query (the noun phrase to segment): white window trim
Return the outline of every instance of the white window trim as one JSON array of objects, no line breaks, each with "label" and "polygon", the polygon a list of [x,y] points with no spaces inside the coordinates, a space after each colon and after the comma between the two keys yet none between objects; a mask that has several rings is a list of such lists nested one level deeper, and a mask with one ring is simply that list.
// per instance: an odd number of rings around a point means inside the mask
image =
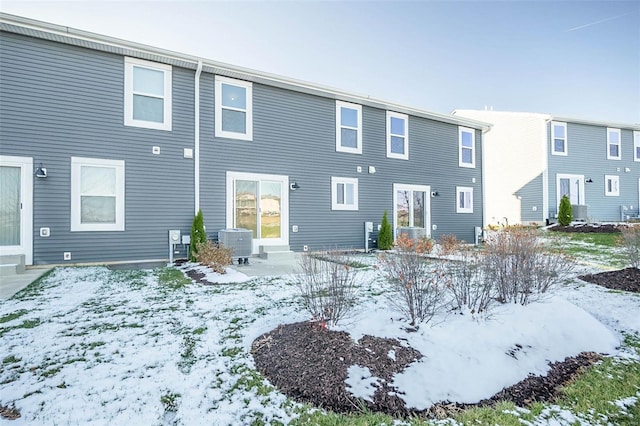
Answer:
[{"label": "white window trim", "polygon": [[[170,131],[172,130],[172,67],[169,65],[127,57],[125,57],[124,90],[124,125],[128,126]],[[142,67],[164,72],[164,95],[162,98],[164,102],[164,123],[159,123],[142,120],[137,120],[133,118],[133,70],[134,66]]]},{"label": "white window trim", "polygon": [[[122,160],[111,160],[91,158],[75,157],[71,157],[71,231],[125,231],[125,162]],[[80,188],[81,166],[111,167],[116,169],[116,222],[113,224],[85,224],[81,223],[81,195]]]},{"label": "white window trim", "polygon": [[[456,213],[473,213],[473,201],[474,203],[473,194],[473,188],[471,187],[456,187]],[[471,203],[470,207],[460,207],[459,202],[459,197],[461,193],[465,193],[468,192],[471,194],[470,199],[470,203]]]},{"label": "white window trim", "polygon": [[[331,177],[331,190],[332,210],[339,210],[358,211],[358,178],[336,177]],[[353,184],[354,190],[354,204],[351,205],[347,204],[339,204],[337,201],[337,193],[338,195],[337,186],[339,184]]]},{"label": "white window trim", "polygon": [[[551,149],[552,155],[563,156],[568,156],[568,140],[567,127],[567,123],[561,122],[551,121]],[[556,151],[555,142],[556,136],[555,138],[554,129],[555,126],[560,126],[564,128],[564,138],[561,138],[564,140],[564,151]]]},{"label": "white window trim", "polygon": [[634,142],[634,161],[636,162],[640,162],[640,155],[638,155],[638,148],[640,148],[640,131],[635,131],[633,132]]},{"label": "white window trim", "polygon": [[[459,127],[459,166],[469,168],[475,168],[476,145],[475,144],[475,130],[470,128],[463,127]],[[463,158],[462,154],[463,150],[462,141],[462,133],[464,132],[471,133],[472,137],[472,153],[471,157],[472,161],[471,163],[467,163],[463,162]],[[464,149],[470,149],[465,147]]]},{"label": "white window trim", "polygon": [[[614,160],[621,160],[621,156],[622,152],[621,150],[622,146],[621,139],[621,130],[619,129],[611,128],[607,128],[607,159]],[[614,156],[616,157],[610,155],[610,146],[613,145],[617,145],[610,141],[610,135],[611,131],[618,134],[618,156]]]},{"label": "white window trim", "polygon": [[[409,122],[408,115],[389,111],[386,112],[387,132],[386,138],[387,156],[389,158],[408,160],[409,158],[409,139],[408,135],[409,131]],[[405,133],[404,135],[396,134],[391,133],[391,118],[397,118],[405,121],[405,125],[404,127]],[[392,146],[391,141],[392,136],[400,137],[404,137],[404,153],[402,154],[392,152],[391,149]]]},{"label": "white window trim", "polygon": [[[619,196],[620,194],[620,179],[618,175],[605,175],[605,181],[604,179],[605,186],[604,190],[605,192],[605,196]],[[608,183],[611,179],[614,183],[614,187],[612,191],[610,193],[608,190]]]},{"label": "white window trim", "polygon": [[[362,107],[361,105],[349,103],[341,101],[336,101],[336,152],[342,152],[358,154],[362,154]],[[345,108],[357,110],[357,128],[346,126],[342,126],[341,121],[341,108]],[[341,146],[341,130],[343,127],[349,129],[357,131],[356,148],[346,147]]]},{"label": "white window trim", "polygon": [[[216,75],[215,78],[215,137],[227,138],[232,139],[251,141],[253,140],[253,113],[252,90],[252,83],[246,81],[233,79]],[[242,109],[227,107],[223,107],[226,109],[244,112],[246,120],[245,127],[247,133],[242,133],[226,131],[222,130],[222,98],[221,96],[223,83],[235,86],[246,88],[246,109]]]}]

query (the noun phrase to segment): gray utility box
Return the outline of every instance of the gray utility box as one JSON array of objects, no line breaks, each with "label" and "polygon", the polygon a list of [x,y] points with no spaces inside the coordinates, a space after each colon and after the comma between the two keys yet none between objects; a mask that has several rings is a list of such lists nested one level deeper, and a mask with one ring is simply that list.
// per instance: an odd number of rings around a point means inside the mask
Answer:
[{"label": "gray utility box", "polygon": [[406,234],[408,238],[413,239],[417,239],[422,238],[427,236],[427,231],[425,228],[411,227],[397,227],[397,236],[404,234]]},{"label": "gray utility box", "polygon": [[585,205],[572,205],[572,210],[573,216],[575,221],[582,221],[586,222],[587,220],[587,206]]},{"label": "gray utility box", "polygon": [[232,256],[246,258],[250,257],[252,253],[252,239],[253,233],[251,230],[242,228],[231,228],[218,231],[218,242],[224,246],[233,250]]}]

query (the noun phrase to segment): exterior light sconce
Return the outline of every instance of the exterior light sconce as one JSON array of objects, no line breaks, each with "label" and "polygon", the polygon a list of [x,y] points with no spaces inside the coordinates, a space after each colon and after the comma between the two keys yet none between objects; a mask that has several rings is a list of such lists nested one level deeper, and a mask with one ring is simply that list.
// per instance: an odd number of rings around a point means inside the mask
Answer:
[{"label": "exterior light sconce", "polygon": [[43,167],[43,165],[41,162],[38,167],[36,169],[34,175],[38,178],[46,178],[47,176],[47,169]]},{"label": "exterior light sconce", "polygon": [[584,182],[589,183],[593,183],[593,180],[590,178],[589,178]]},{"label": "exterior light sconce", "polygon": [[431,197],[438,197],[439,195],[438,191],[432,191],[431,193]]},{"label": "exterior light sconce", "polygon": [[292,191],[296,191],[294,190],[300,189],[300,188],[299,184],[295,181],[290,184],[290,190]]}]

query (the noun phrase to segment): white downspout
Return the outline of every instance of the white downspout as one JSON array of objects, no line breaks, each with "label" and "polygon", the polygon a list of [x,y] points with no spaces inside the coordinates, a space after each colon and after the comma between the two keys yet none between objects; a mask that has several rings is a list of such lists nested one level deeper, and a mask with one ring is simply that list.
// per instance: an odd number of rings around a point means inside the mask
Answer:
[{"label": "white downspout", "polygon": [[194,109],[195,125],[194,156],[194,187],[195,211],[194,215],[197,214],[200,209],[200,78],[203,66],[202,60],[198,60],[197,69],[195,75],[195,84]]},{"label": "white downspout", "polygon": [[547,125],[552,121],[552,116],[542,120],[542,153],[542,190],[543,216],[542,218],[545,225],[550,216],[549,212],[550,208],[549,193],[549,169],[548,160],[549,150],[548,146],[550,141],[549,134],[550,134],[547,129]]}]

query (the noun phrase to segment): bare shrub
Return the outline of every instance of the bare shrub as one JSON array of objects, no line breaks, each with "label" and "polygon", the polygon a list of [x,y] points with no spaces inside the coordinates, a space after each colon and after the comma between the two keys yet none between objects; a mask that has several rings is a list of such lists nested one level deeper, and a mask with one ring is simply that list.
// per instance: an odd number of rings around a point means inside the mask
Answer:
[{"label": "bare shrub", "polygon": [[442,255],[446,256],[450,255],[455,254],[459,252],[464,243],[464,241],[458,239],[455,235],[451,234],[447,234],[441,236],[438,242],[440,246],[440,251]]},{"label": "bare shrub", "polygon": [[378,256],[379,267],[383,275],[390,284],[392,292],[389,297],[389,301],[392,307],[408,317],[412,326],[416,326],[420,322],[427,323],[444,307],[443,301],[448,280],[445,274],[442,262],[432,262],[424,256],[432,250],[434,244],[428,239],[412,240],[405,235],[401,235],[395,240],[395,252],[384,253]]},{"label": "bare shrub", "polygon": [[628,226],[620,226],[621,236],[620,241],[628,260],[629,267],[640,269],[640,226],[634,225]]},{"label": "bare shrub", "polygon": [[468,310],[473,314],[485,312],[495,299],[495,287],[492,280],[486,279],[484,266],[484,255],[476,249],[460,245],[455,253],[460,257],[459,261],[451,262],[448,269],[451,281],[449,287],[450,292],[457,309],[463,311]]},{"label": "bare shrub", "polygon": [[208,266],[217,273],[222,274],[226,274],[226,266],[233,264],[232,255],[232,249],[225,247],[218,243],[214,243],[210,240],[206,240],[202,243],[197,243],[197,250],[194,255],[196,261],[200,263]]},{"label": "bare shrub", "polygon": [[341,320],[346,318],[352,313],[357,296],[357,279],[358,271],[349,265],[353,261],[345,252],[336,251],[325,251],[318,253],[304,253],[298,263],[300,275],[295,279],[302,297],[305,309],[311,314],[313,320],[330,325],[335,325]]},{"label": "bare shrub", "polygon": [[519,303],[525,305],[538,298],[540,294],[549,291],[553,286],[566,280],[573,271],[574,263],[572,259],[559,251],[549,251],[538,238],[536,229],[519,226],[511,226],[492,234],[485,245],[484,266],[485,279],[492,281],[496,286],[498,300],[504,303]]}]

